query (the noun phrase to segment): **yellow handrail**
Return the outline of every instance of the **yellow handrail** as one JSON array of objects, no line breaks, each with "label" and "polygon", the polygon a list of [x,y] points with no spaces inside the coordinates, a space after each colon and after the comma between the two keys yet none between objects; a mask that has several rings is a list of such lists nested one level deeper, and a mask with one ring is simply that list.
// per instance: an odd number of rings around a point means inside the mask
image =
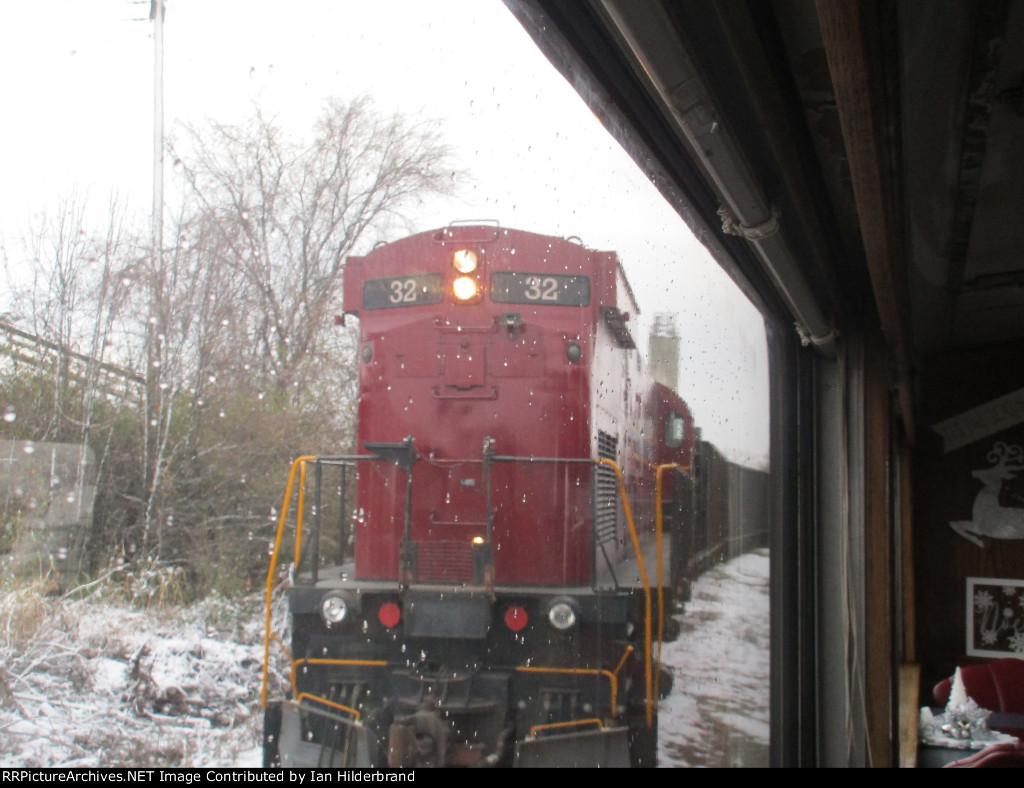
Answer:
[{"label": "yellow handrail", "polygon": [[542,673],[568,675],[602,675],[609,678],[611,699],[611,716],[615,716],[615,708],[618,702],[618,675],[630,653],[635,649],[628,645],[614,671],[605,669],[561,668],[535,666],[516,666],[515,671],[526,673]]},{"label": "yellow handrail", "polygon": [[[300,562],[302,546],[302,516],[304,505],[306,464],[317,460],[313,455],[305,455],[296,459],[292,464],[281,510],[266,583],[264,655],[261,694],[261,706],[266,707],[268,690],[270,639],[281,641],[270,630],[272,598],[275,585],[278,557],[288,514],[288,505],[292,498],[297,472],[299,476],[296,529],[295,562]],[[649,727],[653,724],[653,698],[658,686],[652,679],[652,635],[651,628],[652,604],[650,584],[621,470],[613,460],[601,458],[594,461],[596,465],[606,465],[615,473],[625,516],[637,561],[638,569],[645,599],[644,655],[645,659],[645,700],[646,720]],[[664,622],[664,602],[662,557],[663,553],[662,472],[667,469],[688,468],[677,464],[656,465],[656,525],[657,573],[659,621],[658,630],[658,660],[660,664]],[[614,704],[617,697],[617,675],[632,648],[630,647],[613,673],[606,670],[559,669],[516,667],[521,671],[540,671],[570,673],[591,673],[608,675],[611,685]],[[317,664],[386,665],[382,661],[340,660],[292,660],[291,681],[295,691],[295,670],[299,663]]]},{"label": "yellow handrail", "polygon": [[324,658],[304,659],[293,660],[291,664],[290,673],[290,682],[292,686],[293,693],[298,694],[296,675],[298,666],[303,664],[310,665],[334,665],[360,667],[387,667],[387,662],[383,660],[344,660]]},{"label": "yellow handrail", "polygon": [[337,703],[318,696],[311,695],[307,693],[302,693],[297,696],[297,700],[301,703],[302,700],[308,700],[326,705],[330,707],[350,714],[354,717],[357,723],[361,721],[361,713],[357,710]]},{"label": "yellow handrail", "polygon": [[294,659],[288,648],[271,629],[272,596],[274,591],[279,552],[287,520],[289,505],[294,492],[296,473],[300,477],[297,503],[295,559],[296,566],[301,559],[303,525],[302,521],[305,502],[306,463],[317,461],[317,456],[305,455],[296,459],[292,464],[279,518],[266,584],[264,654],[260,700],[263,708],[267,705],[269,670],[269,654],[271,640],[276,641],[284,650],[291,664],[289,677],[293,692],[296,696],[320,701],[328,705],[338,705],[312,695],[298,693],[296,678],[296,672],[299,665],[304,664],[318,665],[387,666],[387,662],[379,660]]},{"label": "yellow handrail", "polygon": [[623,508],[637,560],[639,574],[645,597],[645,630],[644,635],[646,720],[648,728],[653,725],[653,714],[651,649],[651,627],[652,605],[650,586],[635,525],[633,519],[621,471],[616,463],[612,460],[604,458],[595,460],[596,464],[609,466],[616,475],[621,496]]},{"label": "yellow handrail", "polygon": [[276,632],[270,632],[270,638],[278,643],[278,644],[284,652],[290,663],[293,659],[293,657],[290,650],[287,645],[283,642]]},{"label": "yellow handrail", "polygon": [[[266,588],[264,655],[261,694],[261,706],[265,709],[267,702],[269,667],[269,655],[271,636],[271,613],[272,597],[276,575],[278,554],[287,519],[288,504],[291,499],[296,473],[300,467],[304,468],[306,462],[315,461],[317,457],[308,455],[297,458],[292,465],[282,507],[280,513],[279,522],[267,577]],[[301,524],[301,507],[297,516]]]},{"label": "yellow handrail", "polygon": [[299,474],[300,473],[298,494],[296,507],[297,513],[295,550],[294,563],[297,568],[300,564],[302,547],[303,527],[302,518],[305,508],[306,462],[301,462]]},{"label": "yellow handrail", "polygon": [[555,729],[569,727],[577,727],[585,725],[596,725],[598,729],[603,730],[604,725],[602,720],[594,718],[586,719],[565,722],[553,723],[538,725],[531,727],[529,735],[530,738],[535,738],[537,733],[544,730]]},{"label": "yellow handrail", "polygon": [[[657,661],[660,669],[665,619],[663,569],[663,520],[662,497],[663,492],[662,477],[663,471],[675,469],[689,471],[691,467],[678,464],[663,464],[654,466],[656,474],[656,537],[658,570],[657,585],[659,618],[658,619],[658,646]],[[654,694],[656,698],[659,694],[660,676],[660,670],[655,676]]]}]

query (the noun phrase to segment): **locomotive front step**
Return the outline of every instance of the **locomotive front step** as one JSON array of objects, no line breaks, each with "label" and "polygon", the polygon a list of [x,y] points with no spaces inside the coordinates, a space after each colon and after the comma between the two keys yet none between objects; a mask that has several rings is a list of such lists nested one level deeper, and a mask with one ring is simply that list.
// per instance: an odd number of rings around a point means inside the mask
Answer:
[{"label": "locomotive front step", "polygon": [[538,768],[575,767],[627,768],[631,765],[629,746],[629,729],[625,727],[606,728],[601,727],[595,730],[574,730],[570,732],[531,737],[517,743],[513,763],[514,767]]}]

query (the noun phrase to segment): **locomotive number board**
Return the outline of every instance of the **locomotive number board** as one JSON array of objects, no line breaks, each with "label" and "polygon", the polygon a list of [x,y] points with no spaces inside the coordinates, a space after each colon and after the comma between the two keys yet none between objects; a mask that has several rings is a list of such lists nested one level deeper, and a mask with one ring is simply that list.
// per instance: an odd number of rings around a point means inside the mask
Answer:
[{"label": "locomotive number board", "polygon": [[438,273],[420,274],[367,280],[364,285],[363,307],[368,310],[436,304],[443,300],[443,276]]},{"label": "locomotive number board", "polygon": [[585,276],[504,272],[493,272],[491,279],[491,296],[493,301],[501,303],[570,306],[587,306],[590,302],[590,279]]}]

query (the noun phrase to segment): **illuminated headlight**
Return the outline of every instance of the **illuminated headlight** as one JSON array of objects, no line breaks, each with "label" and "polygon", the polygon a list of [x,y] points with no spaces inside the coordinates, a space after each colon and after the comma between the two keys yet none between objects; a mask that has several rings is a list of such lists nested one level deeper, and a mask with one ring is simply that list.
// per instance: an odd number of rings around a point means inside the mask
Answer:
[{"label": "illuminated headlight", "polygon": [[469,274],[476,270],[478,263],[477,255],[473,251],[464,249],[454,252],[452,264],[456,271],[463,274]]},{"label": "illuminated headlight", "polygon": [[466,276],[461,276],[454,281],[453,288],[454,294],[457,299],[461,301],[468,301],[473,299],[478,295],[479,289],[476,281],[472,277]]},{"label": "illuminated headlight", "polygon": [[346,618],[348,614],[348,605],[344,598],[337,594],[328,594],[323,599],[321,603],[321,614],[325,622],[329,625],[337,625],[342,623]]},{"label": "illuminated headlight", "polygon": [[569,600],[563,599],[556,599],[548,606],[547,616],[550,624],[556,629],[562,631],[568,630],[575,625],[577,618],[577,614],[574,606]]}]

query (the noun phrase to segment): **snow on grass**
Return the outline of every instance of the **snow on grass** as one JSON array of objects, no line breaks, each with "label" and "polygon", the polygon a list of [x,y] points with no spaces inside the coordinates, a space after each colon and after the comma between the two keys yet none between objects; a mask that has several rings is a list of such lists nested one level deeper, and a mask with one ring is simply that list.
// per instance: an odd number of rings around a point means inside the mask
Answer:
[{"label": "snow on grass", "polygon": [[258,701],[262,672],[262,604],[256,597],[233,602],[214,597],[189,607],[154,606],[144,611],[128,604],[47,597],[33,589],[7,590],[0,594],[0,767],[145,766],[261,766],[261,714]]},{"label": "snow on grass", "polygon": [[[145,609],[95,598],[80,600],[50,598],[34,589],[0,590],[0,767],[261,766],[261,714],[258,703],[262,657],[262,600],[254,596],[235,602],[213,597],[189,607],[155,605]],[[694,585],[676,641],[665,646],[662,660],[675,677],[672,693],[659,704],[659,763],[664,766],[767,766],[769,667],[768,553],[761,551],[740,557],[705,574]]]},{"label": "snow on grass", "polygon": [[739,557],[706,573],[693,585],[692,596],[683,615],[677,617],[681,630],[677,640],[663,648],[663,663],[674,675],[672,694],[659,704],[659,764],[665,766],[767,766],[769,737],[769,608],[768,593],[769,561],[767,549]]}]

